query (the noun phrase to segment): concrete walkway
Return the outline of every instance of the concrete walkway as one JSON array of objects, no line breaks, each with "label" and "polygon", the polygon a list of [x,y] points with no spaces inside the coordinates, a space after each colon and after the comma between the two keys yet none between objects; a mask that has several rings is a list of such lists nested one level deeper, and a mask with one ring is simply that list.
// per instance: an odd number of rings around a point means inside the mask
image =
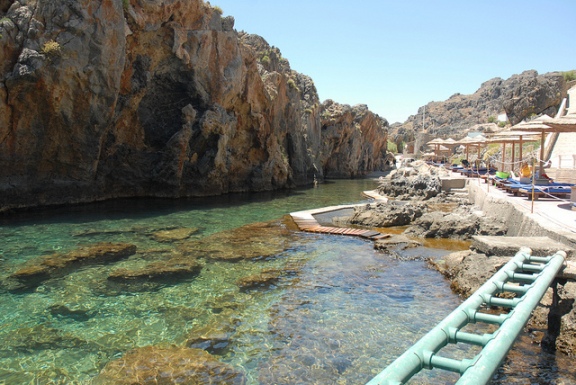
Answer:
[{"label": "concrete walkway", "polygon": [[565,244],[576,249],[576,211],[571,210],[571,205],[568,200],[546,199],[539,199],[533,202],[525,197],[514,196],[504,191],[489,185],[475,178],[468,181],[467,187],[472,201],[478,209],[490,216],[503,219],[509,227],[509,235],[516,236],[545,236]]}]

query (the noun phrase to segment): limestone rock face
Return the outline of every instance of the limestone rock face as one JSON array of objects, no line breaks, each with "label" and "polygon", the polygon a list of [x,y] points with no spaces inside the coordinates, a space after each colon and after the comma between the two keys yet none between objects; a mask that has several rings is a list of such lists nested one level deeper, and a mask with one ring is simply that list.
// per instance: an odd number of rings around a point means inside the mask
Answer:
[{"label": "limestone rock face", "polygon": [[324,175],[328,177],[339,178],[347,178],[359,176],[365,170],[386,170],[387,128],[388,122],[370,111],[366,105],[360,105],[352,106],[340,104],[328,99],[322,106],[322,153],[326,155],[323,165]]},{"label": "limestone rock face", "polygon": [[562,100],[567,95],[567,86],[562,73],[555,72],[539,75],[535,70],[529,70],[506,79],[496,78],[484,82],[474,94],[466,95],[456,93],[445,101],[431,102],[420,108],[416,114],[409,117],[407,121],[394,127],[392,136],[397,136],[401,139],[405,137],[409,139],[419,132],[423,132],[423,121],[426,130],[434,129],[434,135],[463,136],[472,127],[480,132],[483,128],[476,126],[488,123],[491,117],[495,118],[505,112],[509,121],[513,125],[534,114],[547,114],[554,117]]},{"label": "limestone rock face", "polygon": [[69,2],[18,0],[0,3],[0,197],[0,210],[39,205],[82,202],[118,197],[147,196],[173,197],[215,195],[230,192],[268,190],[312,183],[314,176],[348,177],[379,168],[387,137],[387,122],[364,108],[349,107],[341,111],[321,105],[312,79],[293,70],[277,48],[270,46],[260,37],[234,31],[232,17],[223,18],[220,11],[201,0],[130,0],[125,2],[84,0]]}]

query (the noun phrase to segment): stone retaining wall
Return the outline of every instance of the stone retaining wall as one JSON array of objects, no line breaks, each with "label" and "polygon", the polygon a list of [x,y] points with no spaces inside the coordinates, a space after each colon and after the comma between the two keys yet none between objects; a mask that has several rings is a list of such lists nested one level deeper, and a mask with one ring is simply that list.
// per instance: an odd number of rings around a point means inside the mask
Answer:
[{"label": "stone retaining wall", "polygon": [[522,206],[515,204],[515,199],[524,199],[526,198],[514,197],[508,198],[495,193],[487,192],[487,187],[485,183],[479,184],[474,180],[468,182],[468,189],[471,201],[478,209],[488,216],[497,217],[501,218],[508,227],[508,236],[546,236],[576,249],[576,234],[549,221],[545,218],[536,214],[532,214]]}]

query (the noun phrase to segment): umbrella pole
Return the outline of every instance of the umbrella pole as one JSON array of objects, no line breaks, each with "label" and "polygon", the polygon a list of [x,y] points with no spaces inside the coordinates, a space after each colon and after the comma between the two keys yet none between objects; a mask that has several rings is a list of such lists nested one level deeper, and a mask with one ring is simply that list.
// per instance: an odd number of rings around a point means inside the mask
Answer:
[{"label": "umbrella pole", "polygon": [[512,170],[515,160],[515,149],[516,145],[513,141],[512,144],[512,154],[511,161],[510,170]]},{"label": "umbrella pole", "polygon": [[519,164],[522,160],[523,154],[523,137],[521,134],[519,137]]},{"label": "umbrella pole", "polygon": [[539,171],[540,169],[539,177],[542,178],[543,171],[544,165],[544,153],[545,139],[545,135],[544,131],[542,131],[540,155]]},{"label": "umbrella pole", "polygon": [[[535,172],[532,172],[532,195],[531,210],[532,215],[534,210],[535,191]],[[535,168],[535,159],[533,159],[532,164],[532,170],[536,169]]]},{"label": "umbrella pole", "polygon": [[502,153],[501,170],[504,171],[505,169],[505,154],[506,144],[504,141],[502,144]]}]

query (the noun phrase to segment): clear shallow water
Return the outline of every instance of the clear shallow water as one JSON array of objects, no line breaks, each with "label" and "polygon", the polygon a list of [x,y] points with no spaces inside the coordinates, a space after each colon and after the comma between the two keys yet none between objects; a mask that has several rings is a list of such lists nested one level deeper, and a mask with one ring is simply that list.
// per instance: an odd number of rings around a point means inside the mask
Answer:
[{"label": "clear shallow water", "polygon": [[[98,242],[126,242],[137,246],[137,254],[115,263],[86,266],[61,277],[47,280],[28,292],[0,291],[0,384],[90,384],[106,364],[123,356],[131,349],[148,346],[190,346],[193,335],[220,335],[220,343],[204,346],[218,359],[245,373],[247,384],[364,384],[460,303],[441,276],[418,260],[400,262],[374,250],[371,242],[358,238],[295,232],[280,218],[292,211],[362,201],[361,191],[374,189],[377,183],[372,180],[327,182],[314,189],[287,192],[230,196],[198,200],[140,200],[108,202],[69,208],[55,208],[0,218],[0,277],[3,281],[25,263],[43,255],[71,250]],[[175,255],[200,259],[205,266],[197,277],[152,284],[111,285],[107,277],[118,268],[137,269],[157,261],[164,263]],[[272,270],[282,272],[270,286],[241,289],[238,280]],[[168,242],[155,236],[158,232],[182,228],[191,229],[189,238]],[[218,246],[226,247],[233,238],[244,240],[223,251],[196,246],[206,239]],[[427,373],[421,383],[443,383],[456,377]],[[231,262],[211,257],[230,251],[251,257]],[[411,256],[440,256],[446,251],[420,248],[409,252]],[[251,224],[273,220],[269,230]],[[254,257],[254,250],[269,250],[263,258]]]}]

